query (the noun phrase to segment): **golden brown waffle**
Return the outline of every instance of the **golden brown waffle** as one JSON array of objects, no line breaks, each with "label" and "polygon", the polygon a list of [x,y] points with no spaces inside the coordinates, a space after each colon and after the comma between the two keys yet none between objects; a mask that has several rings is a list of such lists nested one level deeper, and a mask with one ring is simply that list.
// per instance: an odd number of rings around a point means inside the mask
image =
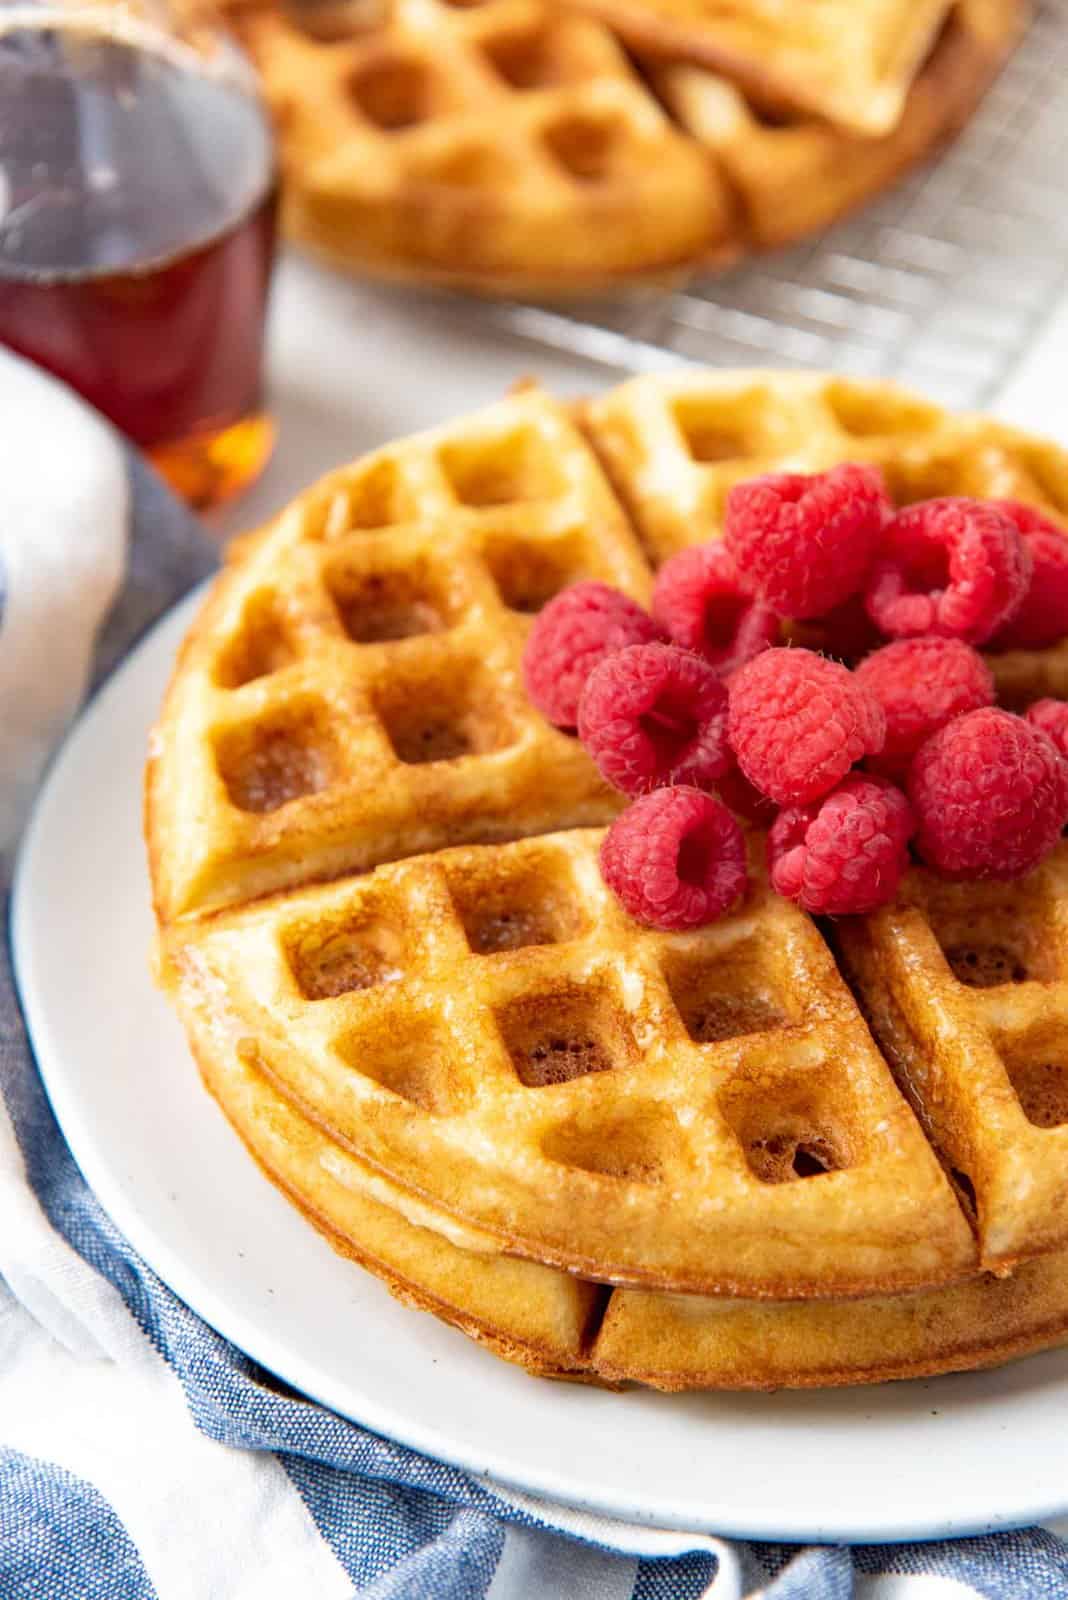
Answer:
[{"label": "golden brown waffle", "polygon": [[838,936],[842,952],[877,1037],[975,1216],[983,1265],[1000,1270],[1042,1249],[1063,1248],[1068,1236],[1068,846],[1064,844],[1022,882],[1006,884],[950,884],[922,871],[911,874],[895,904],[863,920],[843,922]]},{"label": "golden brown waffle", "polygon": [[848,1301],[776,1302],[675,1295],[646,1290],[605,1288],[544,1266],[499,1255],[477,1236],[457,1230],[447,1239],[436,1216],[429,1228],[420,1207],[302,1116],[238,1049],[229,1048],[202,1022],[193,1022],[191,1035],[207,1084],[257,1161],[340,1252],[377,1274],[407,1304],[433,1313],[532,1374],[616,1385],[631,1379],[665,1389],[762,1389],[865,1383],[987,1366],[1061,1342],[1068,1334],[1068,1255],[1050,1255],[1024,1265],[1011,1277],[980,1276],[942,1289]]},{"label": "golden brown waffle", "polygon": [[461,423],[397,444],[329,477],[297,500],[224,573],[185,645],[155,738],[147,785],[147,820],[158,910],[167,919],[467,839],[485,840],[610,819],[619,806],[575,740],[551,728],[527,703],[518,660],[532,614],[550,594],[581,576],[605,579],[645,599],[650,576],[627,522],[594,459],[562,407],[530,390]]},{"label": "golden brown waffle", "polygon": [[735,80],[767,106],[804,109],[833,124],[870,136],[887,132],[899,121],[908,90],[950,8],[949,0],[804,0],[804,4],[784,4],[782,0],[577,0],[584,10],[601,18],[640,53],[704,65]]},{"label": "golden brown waffle", "polygon": [[781,246],[823,229],[886,186],[964,124],[1025,24],[1025,11],[1015,0],[962,0],[950,10],[935,46],[908,93],[900,120],[887,132],[876,137],[855,135],[803,112],[767,118],[730,78],[693,64],[670,63],[649,68],[650,81],[678,123],[712,154],[718,173],[734,196],[741,249],[758,250]]},{"label": "golden brown waffle", "polygon": [[440,0],[393,0],[392,5],[274,7],[231,1],[230,12],[260,68],[278,120],[285,173],[285,220],[296,237],[337,263],[388,276],[423,278],[492,293],[565,294],[598,290],[693,264],[723,265],[747,251],[783,243],[828,223],[885,185],[964,121],[1019,33],[1026,12],[1022,0],[961,0],[950,9],[939,40],[909,92],[899,121],[882,137],[857,137],[802,110],[769,118],[730,77],[693,64],[649,64],[637,71],[605,26],[539,0],[491,0],[459,9]]},{"label": "golden brown waffle", "polygon": [[741,910],[700,932],[676,936],[638,927],[619,907],[599,876],[597,831],[579,830],[529,841],[439,853],[180,929],[164,948],[177,1003],[220,1035],[239,1039],[281,1091],[332,1137],[428,1205],[496,1240],[499,1248],[600,1279],[702,1292],[777,1296],[852,1294],[945,1281],[974,1267],[973,1238],[946,1181],[871,1041],[825,944],[808,917],[763,886],[760,867]]},{"label": "golden brown waffle", "polygon": [[[531,614],[555,592],[581,577],[602,578],[645,600],[653,566],[674,550],[717,533],[730,484],[775,467],[823,468],[844,460],[877,460],[900,502],[946,493],[1018,497],[1064,520],[1068,505],[1068,457],[1056,447],[984,418],[954,417],[889,385],[803,374],[698,373],[626,383],[586,409],[587,443],[562,407],[530,389],[476,416],[386,448],[310,488],[232,562],[186,642],[156,734],[148,773],[146,818],[157,908],[164,921],[445,845],[609,821],[618,806],[575,741],[549,727],[525,701],[518,659]],[[1016,705],[1049,693],[1068,698],[1068,647],[991,657],[1005,700]],[[590,443],[617,485],[614,497]]]},{"label": "golden brown waffle", "polygon": [[[763,472],[781,470],[819,471],[846,461],[875,462],[883,469],[891,493],[898,505],[943,494],[1016,499],[1036,505],[1068,528],[1068,454],[1057,445],[980,415],[954,415],[891,384],[805,373],[699,372],[631,380],[588,406],[586,430],[637,530],[651,564],[656,567],[676,550],[720,534],[727,493],[733,484]],[[989,657],[1003,702],[1016,708],[1044,695],[1068,699],[1068,645],[1040,652],[1018,651]]]},{"label": "golden brown waffle", "polygon": [[727,192],[713,178],[701,149],[675,128],[604,26],[533,0],[487,0],[472,8],[457,8],[439,0],[395,0],[384,28],[340,41],[310,37],[278,10],[238,13],[240,32],[259,65],[279,125],[285,175],[284,219],[298,238],[333,259],[391,275],[418,275],[517,293],[604,287],[625,276],[666,273],[732,244]]},{"label": "golden brown waffle", "polygon": [[[530,614],[576,577],[602,577],[645,599],[657,560],[719,530],[726,488],[757,470],[876,460],[899,503],[947,492],[1023,498],[1066,520],[1068,457],[1055,447],[984,418],[952,416],[885,383],[751,371],[634,380],[572,415],[537,391],[368,457],[317,485],[239,551],[207,601],[181,654],[148,763],[147,818],[165,980],[173,987],[209,1079],[233,1059],[256,1085],[274,1154],[266,1153],[247,1100],[215,1090],[271,1173],[350,1250],[421,1298],[539,1367],[669,1383],[822,1381],[971,1364],[1055,1336],[1064,1295],[1053,1266],[1018,1268],[1019,1295],[979,1279],[944,1299],[885,1300],[868,1322],[791,1311],[786,1301],[944,1286],[1068,1247],[1068,1208],[1058,1178],[1068,1104],[1058,1078],[1068,1027],[1061,954],[1068,845],[1012,890],[941,885],[915,873],[892,910],[837,928],[836,943],[919,1120],[877,1050],[815,924],[759,882],[734,915],[698,933],[671,936],[635,927],[601,884],[593,831],[616,807],[575,741],[548,728],[524,699],[517,664]],[[348,1230],[309,1182],[305,1141],[286,1158],[286,1128],[315,1130],[317,1171],[339,1162],[392,1217],[379,1250],[355,1219]],[[1010,699],[1068,690],[1068,648],[991,658]],[[486,1276],[422,1258],[427,1237],[498,1265]],[[653,1291],[772,1299],[775,1307],[687,1308]],[[961,972],[1011,978],[984,991],[955,982],[943,950]],[[604,1298],[578,1278],[632,1286],[613,1295],[590,1361]],[[412,1226],[410,1271],[396,1264],[399,1221]],[[966,1316],[982,1308],[991,1334],[965,1337]],[[400,856],[373,875],[308,885]],[[745,1339],[765,1339],[770,1355],[744,1363]],[[488,1308],[498,1292],[512,1309],[495,1324]],[[558,1284],[533,1312],[528,1287]],[[833,1341],[848,1326],[852,1357]]]}]

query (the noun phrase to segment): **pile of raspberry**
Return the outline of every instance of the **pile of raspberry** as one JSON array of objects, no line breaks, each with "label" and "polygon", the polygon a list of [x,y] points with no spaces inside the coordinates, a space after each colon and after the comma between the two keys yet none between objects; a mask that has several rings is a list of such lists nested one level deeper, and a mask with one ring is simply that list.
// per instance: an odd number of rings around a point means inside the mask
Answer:
[{"label": "pile of raspberry", "polygon": [[[941,497],[895,511],[878,468],[848,464],[819,475],[774,474],[738,484],[728,494],[723,537],[677,553],[658,572],[649,611],[605,583],[581,582],[560,593],[536,618],[523,658],[529,697],[553,724],[576,732],[607,781],[634,801],[607,831],[600,856],[604,879],[635,920],[664,930],[697,927],[725,914],[746,891],[749,874],[742,820],[765,827],[773,889],[815,915],[867,914],[892,900],[912,852],[933,870],[951,879],[1011,879],[1025,874],[1053,849],[1068,819],[1068,703],[1040,700],[1021,717],[995,706],[994,678],[978,651],[1043,650],[1068,635],[1068,536],[1036,509],[1012,502]],[[818,641],[819,650],[778,642],[799,635]]]}]

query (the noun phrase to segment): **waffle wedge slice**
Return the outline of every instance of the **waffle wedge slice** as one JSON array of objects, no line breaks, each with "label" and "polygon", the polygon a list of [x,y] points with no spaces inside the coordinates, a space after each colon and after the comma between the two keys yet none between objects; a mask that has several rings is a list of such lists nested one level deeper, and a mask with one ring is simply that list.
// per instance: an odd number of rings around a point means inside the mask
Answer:
[{"label": "waffle wedge slice", "polygon": [[[846,461],[875,463],[883,470],[891,497],[900,505],[941,495],[1013,499],[1034,505],[1068,529],[1068,454],[1060,446],[981,415],[953,414],[893,384],[812,373],[691,371],[631,380],[590,403],[583,414],[586,431],[638,533],[651,566],[656,567],[678,550],[721,534],[727,493],[734,484],[761,473],[786,470],[821,471]],[[1015,651],[987,656],[1003,702],[1016,710],[1045,695],[1068,699],[1068,642],[1044,651]]]},{"label": "waffle wedge slice", "polygon": [[501,1255],[477,1233],[455,1227],[448,1233],[405,1192],[398,1190],[296,1109],[258,1069],[251,1052],[234,1046],[201,1018],[192,1025],[191,1038],[207,1085],[263,1170],[340,1252],[382,1278],[398,1299],[454,1325],[490,1350],[534,1374],[616,1386],[633,1380],[663,1389],[764,1389],[878,1382],[992,1365],[1056,1344],[1068,1337],[1068,1255],[1047,1255],[1002,1278],[983,1274],[945,1288],[862,1299],[778,1302],[665,1294],[651,1290],[612,1289],[545,1266]]},{"label": "waffle wedge slice", "polygon": [[975,1243],[953,1192],[876,1049],[822,939],[807,916],[766,889],[757,866],[753,890],[737,913],[696,934],[670,935],[639,927],[624,914],[599,877],[599,831],[579,830],[509,844],[456,849],[383,867],[373,873],[174,929],[164,941],[166,979],[186,1020],[239,1044],[289,1100],[340,1144],[438,1213],[495,1240],[499,1249],[598,1279],[699,1292],[774,1296],[849,1295],[942,1282],[975,1268]]},{"label": "waffle wedge slice", "polygon": [[919,869],[911,874],[894,904],[868,918],[844,920],[837,934],[844,963],[879,1041],[975,1217],[983,1265],[999,1271],[1041,1251],[1063,1248],[1068,1238],[1068,844],[1062,843],[1046,861],[1020,882],[951,884]]},{"label": "waffle wedge slice", "polygon": [[736,201],[738,233],[747,252],[780,247],[823,229],[884,188],[964,124],[1018,38],[1026,20],[1019,0],[961,0],[949,11],[935,44],[909,90],[898,123],[877,136],[852,133],[804,111],[767,118],[731,77],[687,61],[649,65],[649,79],[676,121],[708,151]]},{"label": "waffle wedge slice", "polygon": [[802,5],[783,4],[781,0],[576,0],[583,10],[602,19],[642,55],[694,62],[729,76],[770,109],[795,108],[810,112],[831,123],[867,136],[886,133],[900,120],[907,93],[949,10],[948,0],[808,0]]},{"label": "waffle wedge slice", "polygon": [[602,578],[643,599],[651,578],[630,528],[589,449],[561,406],[531,390],[462,422],[385,449],[311,488],[242,551],[219,580],[186,641],[155,735],[147,774],[146,820],[158,912],[166,920],[444,845],[608,820],[619,807],[575,739],[552,729],[525,699],[519,660],[531,614],[552,592],[581,577]]}]

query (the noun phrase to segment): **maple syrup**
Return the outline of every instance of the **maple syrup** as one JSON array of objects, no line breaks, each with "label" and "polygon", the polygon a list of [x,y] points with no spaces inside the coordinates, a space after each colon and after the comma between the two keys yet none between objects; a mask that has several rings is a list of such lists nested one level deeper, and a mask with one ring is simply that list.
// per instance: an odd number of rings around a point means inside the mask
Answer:
[{"label": "maple syrup", "polygon": [[51,24],[42,27],[29,7],[0,14],[0,341],[68,382],[146,451],[177,490],[198,506],[216,503],[251,481],[270,453],[274,429],[261,398],[263,333],[274,241],[276,187],[272,139],[248,69],[228,44],[208,57],[153,29],[128,24],[114,33],[96,14],[46,12]]}]

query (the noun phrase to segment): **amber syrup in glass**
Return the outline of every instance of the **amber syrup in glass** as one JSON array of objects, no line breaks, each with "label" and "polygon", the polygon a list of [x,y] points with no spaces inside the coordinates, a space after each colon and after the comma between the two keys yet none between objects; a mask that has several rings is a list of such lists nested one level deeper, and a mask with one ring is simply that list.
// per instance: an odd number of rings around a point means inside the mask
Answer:
[{"label": "amber syrup in glass", "polygon": [[196,506],[213,505],[250,482],[269,455],[274,431],[262,397],[263,334],[275,228],[276,184],[271,133],[249,80],[201,60],[193,49],[148,30],[96,31],[88,18],[12,27],[0,9],[0,342],[66,380],[148,453],[175,488]]}]

